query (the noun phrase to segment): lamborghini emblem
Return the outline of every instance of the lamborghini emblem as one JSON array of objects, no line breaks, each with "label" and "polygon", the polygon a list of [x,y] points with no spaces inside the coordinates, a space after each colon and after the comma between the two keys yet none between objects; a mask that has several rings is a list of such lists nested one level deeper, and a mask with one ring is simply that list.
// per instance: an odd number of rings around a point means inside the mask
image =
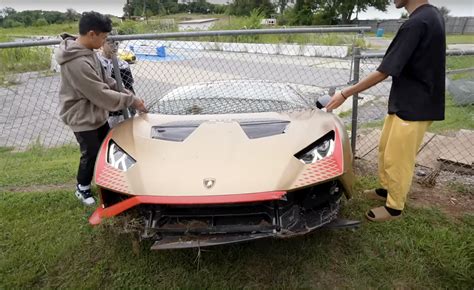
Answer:
[{"label": "lamborghini emblem", "polygon": [[203,180],[203,184],[207,189],[211,189],[215,184],[216,180],[213,178],[206,178]]}]

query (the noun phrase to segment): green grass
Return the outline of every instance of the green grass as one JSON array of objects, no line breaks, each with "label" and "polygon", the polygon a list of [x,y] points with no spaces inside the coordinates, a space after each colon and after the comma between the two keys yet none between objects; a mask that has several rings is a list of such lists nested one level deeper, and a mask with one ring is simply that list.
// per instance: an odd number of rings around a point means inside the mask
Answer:
[{"label": "green grass", "polygon": [[447,35],[446,40],[447,40],[447,44],[474,44],[474,35],[470,34],[460,35],[451,34],[453,35]]},{"label": "green grass", "polygon": [[0,42],[7,42],[12,41],[12,38],[8,36],[4,35],[1,35],[0,33]]},{"label": "green grass", "polygon": [[52,149],[44,149],[36,145],[35,147],[25,152],[11,152],[6,148],[0,148],[0,191],[3,186],[15,187],[20,186],[43,185],[68,183],[74,180],[79,162],[80,153],[78,147],[70,146]]},{"label": "green grass", "polygon": [[[446,95],[445,114],[445,121],[434,121],[427,131],[434,133],[442,133],[464,129],[474,130],[474,105],[470,105],[460,106],[455,104],[451,95],[449,93]],[[383,124],[383,120],[377,120],[357,125],[360,129],[365,128],[381,128]]]},{"label": "green grass", "polygon": [[15,84],[15,78],[10,76],[13,74],[27,72],[40,71],[49,70],[51,63],[51,58],[52,50],[47,47],[29,47],[25,48],[14,48],[0,49],[0,86],[7,86]]},{"label": "green grass", "polygon": [[66,23],[64,24],[52,24],[44,26],[35,27],[35,26],[24,27],[8,28],[0,28],[0,36],[12,38],[17,37],[40,36],[59,36],[60,33],[65,32],[73,33],[77,33],[78,29],[78,23]]},{"label": "green grass", "polygon": [[[449,34],[447,35],[446,36],[446,43],[449,44],[474,44],[474,35],[470,34],[461,35],[457,34]],[[388,39],[392,39],[395,37],[395,33],[389,32],[385,33],[384,34],[384,38]],[[371,36],[374,35],[373,33]]]},{"label": "green grass", "polygon": [[464,195],[469,196],[474,194],[474,185],[467,185],[459,182],[453,181],[448,184],[448,188],[453,191]]},{"label": "green grass", "polygon": [[449,77],[454,80],[465,79],[469,79],[474,80],[474,55],[471,55],[467,56],[448,56],[446,60],[446,66],[448,71],[463,69],[471,69],[471,71],[462,72],[449,74]]},{"label": "green grass", "polygon": [[446,66],[447,70],[454,70],[468,68],[474,68],[474,55],[470,55],[468,56],[448,56],[446,59]]},{"label": "green grass", "polygon": [[[452,220],[436,209],[417,209],[409,207],[402,220],[379,224],[364,222],[360,230],[320,230],[311,235],[285,240],[262,240],[248,243],[203,249],[200,253],[195,249],[154,252],[149,251],[150,242],[142,242],[134,248],[132,236],[119,234],[108,226],[90,227],[86,221],[93,210],[80,205],[70,191],[52,191],[45,192],[0,192],[0,289],[25,288],[171,288],[204,289],[252,288],[257,289],[308,288],[471,288],[473,283],[474,216],[467,216]],[[7,179],[2,174],[1,184],[18,185],[41,183],[57,184],[69,180],[77,163],[78,154],[73,147],[59,149],[12,153],[8,149],[0,150],[3,163],[7,157],[11,170]],[[365,201],[356,193],[355,198],[345,204],[342,216],[363,220],[363,213],[378,203]],[[376,178],[360,177],[355,187],[357,191],[377,185]]]},{"label": "green grass", "polygon": [[[473,283],[471,273],[474,220],[472,216],[456,221],[450,220],[436,210],[422,210],[408,209],[404,220],[383,224],[372,224],[365,222],[358,231],[335,231],[323,230],[309,236],[287,240],[264,240],[243,244],[204,249],[199,259],[197,250],[180,250],[161,252],[149,252],[150,243],[141,242],[138,256],[132,250],[132,240],[130,236],[118,234],[104,227],[92,228],[86,223],[91,211],[80,206],[70,192],[56,191],[47,193],[0,193],[0,229],[4,234],[1,239],[0,270],[0,287],[5,288],[119,288],[143,287],[150,288],[206,288],[221,289],[246,287],[258,289],[291,288],[303,287],[322,288],[340,287],[357,288],[362,285],[372,288],[468,288]],[[361,213],[374,204],[357,199],[346,205],[345,217],[361,218]]]},{"label": "green grass", "polygon": [[28,48],[16,48],[0,49],[0,71],[15,72],[21,72],[42,70],[49,69],[51,61],[51,49],[46,47],[30,47]]},{"label": "green grass", "polygon": [[459,106],[455,104],[452,97],[448,93],[446,97],[445,114],[445,121],[436,121],[430,126],[429,131],[435,133],[441,133],[451,131],[456,131],[460,129],[465,129],[474,130],[474,105]]}]

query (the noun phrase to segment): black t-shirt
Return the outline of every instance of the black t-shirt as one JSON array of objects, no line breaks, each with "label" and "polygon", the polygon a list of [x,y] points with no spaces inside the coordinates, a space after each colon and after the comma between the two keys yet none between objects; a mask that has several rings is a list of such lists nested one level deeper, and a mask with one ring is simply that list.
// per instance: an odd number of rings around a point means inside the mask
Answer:
[{"label": "black t-shirt", "polygon": [[391,76],[393,81],[389,99],[388,114],[395,114],[403,120],[413,121],[444,120],[445,94],[446,42],[444,20],[441,14],[436,7],[427,4],[417,8],[400,28],[385,55],[381,64],[377,70]]}]

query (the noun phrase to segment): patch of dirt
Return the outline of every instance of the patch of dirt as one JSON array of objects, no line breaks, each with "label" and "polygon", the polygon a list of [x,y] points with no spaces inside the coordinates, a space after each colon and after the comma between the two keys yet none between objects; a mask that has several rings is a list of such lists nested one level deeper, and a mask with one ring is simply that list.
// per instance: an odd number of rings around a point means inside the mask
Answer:
[{"label": "patch of dirt", "polygon": [[[445,171],[441,171],[436,176],[430,185],[423,184],[425,177],[431,172],[425,172],[421,175],[418,168],[415,173],[407,203],[412,206],[417,207],[423,207],[428,208],[433,207],[437,208],[449,216],[456,217],[461,217],[467,214],[474,214],[474,176],[452,172]],[[356,174],[361,175],[377,176],[377,167],[376,163],[358,159],[355,163]]]},{"label": "patch of dirt", "polygon": [[454,217],[460,217],[466,214],[474,214],[474,195],[473,188],[471,188],[470,192],[459,192],[450,188],[443,184],[437,185],[432,188],[428,188],[421,185],[416,182],[413,182],[411,190],[408,196],[408,203],[415,207],[436,207],[448,215]]}]

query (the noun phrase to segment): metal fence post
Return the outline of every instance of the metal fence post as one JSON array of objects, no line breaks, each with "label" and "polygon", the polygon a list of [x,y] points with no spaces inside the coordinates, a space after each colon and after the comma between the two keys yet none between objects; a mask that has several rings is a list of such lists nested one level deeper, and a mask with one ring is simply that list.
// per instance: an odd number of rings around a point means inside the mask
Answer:
[{"label": "metal fence post", "polygon": [[[112,61],[114,73],[114,76],[117,83],[117,87],[119,92],[123,92],[125,90],[124,89],[120,72],[120,70],[117,57],[114,54],[112,57]],[[124,108],[122,111],[124,118],[125,119],[131,118],[130,117],[130,113],[128,109],[129,108]]]},{"label": "metal fence post", "polygon": [[[358,93],[353,95],[352,119],[351,138],[351,144],[353,155],[354,157],[355,155],[357,135],[358,103],[358,98],[359,100]],[[361,52],[360,47],[355,47],[354,50],[354,61],[353,74],[354,78],[352,83],[354,84],[358,82],[360,77],[360,66]]]}]

